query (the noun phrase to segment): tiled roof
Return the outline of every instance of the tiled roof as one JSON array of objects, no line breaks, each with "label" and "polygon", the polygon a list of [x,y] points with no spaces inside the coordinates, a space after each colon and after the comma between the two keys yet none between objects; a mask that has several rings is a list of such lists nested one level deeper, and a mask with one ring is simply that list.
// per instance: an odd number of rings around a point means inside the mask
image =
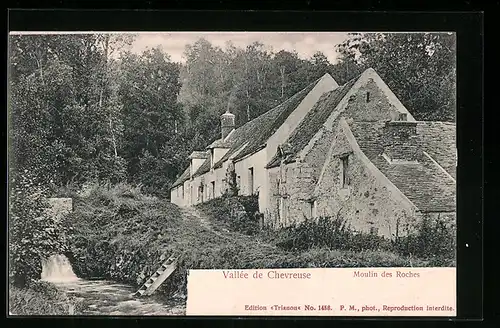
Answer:
[{"label": "tiled roof", "polygon": [[209,157],[208,153],[205,151],[193,151],[189,157],[190,158],[205,159]]},{"label": "tiled roof", "polygon": [[[343,98],[352,87],[358,78],[358,76],[343,85],[323,95],[315,105],[308,113],[303,120],[287,140],[288,154],[285,156],[287,161],[293,160],[296,156],[308,143],[318,131],[332,113]],[[268,168],[279,165],[282,159],[278,152],[267,165]]]},{"label": "tiled roof", "polygon": [[[430,159],[422,153],[419,156],[417,164],[391,164],[382,157],[383,147],[380,141],[382,133],[383,122],[350,122],[350,128],[362,151],[379,170],[422,212],[444,212],[456,210],[456,183],[448,176]],[[417,133],[422,130],[426,131],[426,126],[429,122],[417,122]],[[420,149],[422,150],[429,149],[429,154],[438,150],[428,143]],[[447,134],[453,129],[448,129],[442,134]]]},{"label": "tiled roof", "polygon": [[261,149],[267,140],[283,123],[286,119],[314,87],[319,79],[296,94],[281,104],[246,123],[231,133],[226,141],[231,146],[227,153],[214,165],[214,169],[222,167],[222,163],[229,159],[233,154],[243,146],[247,144],[244,148],[234,159],[238,159],[255,152]]},{"label": "tiled roof", "polygon": [[252,138],[253,138],[260,125],[262,125],[271,120],[274,120],[279,113],[276,109],[271,109],[269,111],[246,123],[237,129],[233,131],[226,141],[231,147],[228,151],[214,166],[216,168],[222,167],[222,163],[229,159],[234,153],[248,142]]},{"label": "tiled roof", "polygon": [[[224,142],[220,138],[206,148],[217,146],[230,148],[223,157],[214,164],[214,168],[220,168],[224,162],[228,160],[236,151],[245,146],[243,150],[234,159],[242,158],[244,156],[249,155],[261,149],[269,137],[283,124],[286,119],[314,87],[320,79],[318,79],[281,104],[273,108],[241,126],[233,131]],[[210,171],[210,159],[207,159],[192,176],[198,176]],[[172,186],[172,188],[180,184],[189,179],[189,167],[177,180]],[[198,158],[207,158],[206,152],[200,152],[196,151],[195,153],[201,157]]]},{"label": "tiled roof", "polygon": [[254,153],[264,147],[267,141],[278,129],[285,121],[288,117],[298,106],[307,95],[314,87],[319,80],[318,79],[296,94],[272,110],[278,112],[274,120],[263,121],[258,125],[257,125],[252,137],[248,140],[249,142],[247,146],[238,154],[233,158],[236,160],[243,158],[243,157]]},{"label": "tiled roof", "polygon": [[190,169],[189,165],[185,170],[177,179],[172,185],[171,188],[174,188],[182,184],[189,179]]},{"label": "tiled roof", "polygon": [[214,148],[231,148],[230,144],[226,142],[225,143],[222,139],[218,139],[213,142],[213,143],[208,146],[207,145],[207,149]]},{"label": "tiled roof", "polygon": [[455,124],[446,122],[419,122],[417,126],[417,133],[420,138],[420,142],[424,150],[441,166],[452,176],[456,179],[456,165],[457,161],[456,142],[456,128]]}]

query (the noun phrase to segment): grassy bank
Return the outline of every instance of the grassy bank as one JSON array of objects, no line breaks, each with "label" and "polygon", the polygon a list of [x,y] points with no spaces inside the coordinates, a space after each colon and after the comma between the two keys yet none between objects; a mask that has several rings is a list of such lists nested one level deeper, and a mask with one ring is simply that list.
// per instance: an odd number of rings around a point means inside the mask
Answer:
[{"label": "grassy bank", "polygon": [[[353,230],[348,224],[349,220],[341,217],[322,217],[304,220],[299,223],[278,230],[260,229],[261,215],[258,211],[258,196],[223,197],[211,200],[197,206],[216,228],[240,232],[254,237],[266,243],[274,245],[281,250],[298,254],[306,254],[313,251],[317,257],[317,250],[327,250],[336,257],[347,257],[357,262],[357,266],[363,267],[367,263],[374,266],[386,266],[386,262],[400,262],[407,263],[411,266],[433,266],[438,267],[455,266],[456,245],[455,230],[439,220],[432,220],[425,218],[416,225],[414,234],[389,240],[385,237]],[[360,258],[360,254],[373,254],[373,260],[364,257]]]},{"label": "grassy bank", "polygon": [[[320,247],[311,247],[306,250],[288,250],[278,246],[273,239],[261,234],[246,234],[235,231],[228,231],[228,222],[219,222],[213,219],[213,229],[201,225],[198,218],[184,216],[178,207],[166,201],[142,195],[139,190],[122,185],[111,188],[95,186],[81,195],[74,195],[74,213],[65,221],[72,230],[69,237],[71,253],[70,257],[75,273],[82,278],[99,277],[116,280],[138,286],[155,271],[163,259],[162,255],[167,256],[174,252],[185,253],[180,261],[178,270],[158,290],[159,295],[177,297],[181,300],[186,296],[186,274],[188,269],[273,268],[313,267],[369,267],[374,266],[387,267],[422,266],[430,265],[427,261],[398,255],[392,252],[367,250],[356,251],[342,250],[331,250]],[[202,208],[206,215],[213,218],[214,213],[207,207]]]},{"label": "grassy bank", "polygon": [[35,282],[24,288],[19,288],[12,285],[9,286],[9,311],[11,315],[19,315],[23,316],[28,315],[44,316],[61,315],[77,315],[83,310],[84,304],[70,297],[65,293],[56,288],[53,284],[46,282]]}]

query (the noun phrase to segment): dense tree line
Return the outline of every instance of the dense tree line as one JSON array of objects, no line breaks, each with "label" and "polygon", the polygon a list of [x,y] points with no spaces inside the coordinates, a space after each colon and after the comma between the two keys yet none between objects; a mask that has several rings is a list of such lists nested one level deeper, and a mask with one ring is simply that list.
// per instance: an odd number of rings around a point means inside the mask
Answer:
[{"label": "dense tree line", "polygon": [[336,46],[340,58],[333,65],[321,51],[306,59],[300,57],[296,52],[271,50],[264,44],[256,42],[242,49],[229,42],[223,49],[201,39],[185,48],[186,63],[176,63],[160,48],[150,49],[141,54],[128,53],[125,46],[133,42],[133,36],[102,34],[77,35],[38,35],[10,36],[10,76],[9,85],[10,161],[11,175],[27,170],[42,183],[56,189],[62,186],[77,186],[94,181],[114,183],[124,181],[141,184],[146,191],[157,195],[168,196],[168,188],[187,165],[187,157],[191,151],[202,149],[219,136],[219,115],[228,109],[236,115],[237,127],[275,106],[328,72],[341,84],[356,76],[366,68],[373,67],[414,115],[421,120],[454,120],[455,94],[454,36],[446,34],[351,34],[345,42]]}]

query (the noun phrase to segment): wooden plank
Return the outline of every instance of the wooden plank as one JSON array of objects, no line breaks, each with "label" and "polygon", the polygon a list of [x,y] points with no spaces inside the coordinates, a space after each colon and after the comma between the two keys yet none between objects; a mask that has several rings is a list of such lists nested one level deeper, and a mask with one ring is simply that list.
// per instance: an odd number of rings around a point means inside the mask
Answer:
[{"label": "wooden plank", "polygon": [[160,268],[153,273],[145,282],[133,296],[137,296],[150,295],[169,277],[176,268],[178,259],[184,254],[183,253],[179,256],[172,255],[166,260],[161,264]]},{"label": "wooden plank", "polygon": [[151,295],[168,277],[174,272],[177,267],[177,262],[175,261],[167,267],[165,271],[152,283],[143,295]]}]

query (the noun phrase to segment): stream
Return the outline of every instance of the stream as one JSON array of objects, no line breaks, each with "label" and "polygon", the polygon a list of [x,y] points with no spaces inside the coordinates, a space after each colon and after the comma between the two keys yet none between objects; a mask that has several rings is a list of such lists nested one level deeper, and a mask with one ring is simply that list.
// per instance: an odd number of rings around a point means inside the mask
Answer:
[{"label": "stream", "polygon": [[61,290],[78,300],[82,301],[85,305],[82,313],[74,313],[78,315],[99,315],[122,316],[126,315],[137,316],[152,316],[185,315],[185,307],[182,305],[165,304],[157,301],[152,298],[136,298],[131,295],[137,290],[130,286],[112,281],[106,280],[87,280],[79,278],[75,275],[68,259],[63,255],[56,255],[51,257],[43,263],[42,276],[42,280],[50,282],[57,286]]}]

